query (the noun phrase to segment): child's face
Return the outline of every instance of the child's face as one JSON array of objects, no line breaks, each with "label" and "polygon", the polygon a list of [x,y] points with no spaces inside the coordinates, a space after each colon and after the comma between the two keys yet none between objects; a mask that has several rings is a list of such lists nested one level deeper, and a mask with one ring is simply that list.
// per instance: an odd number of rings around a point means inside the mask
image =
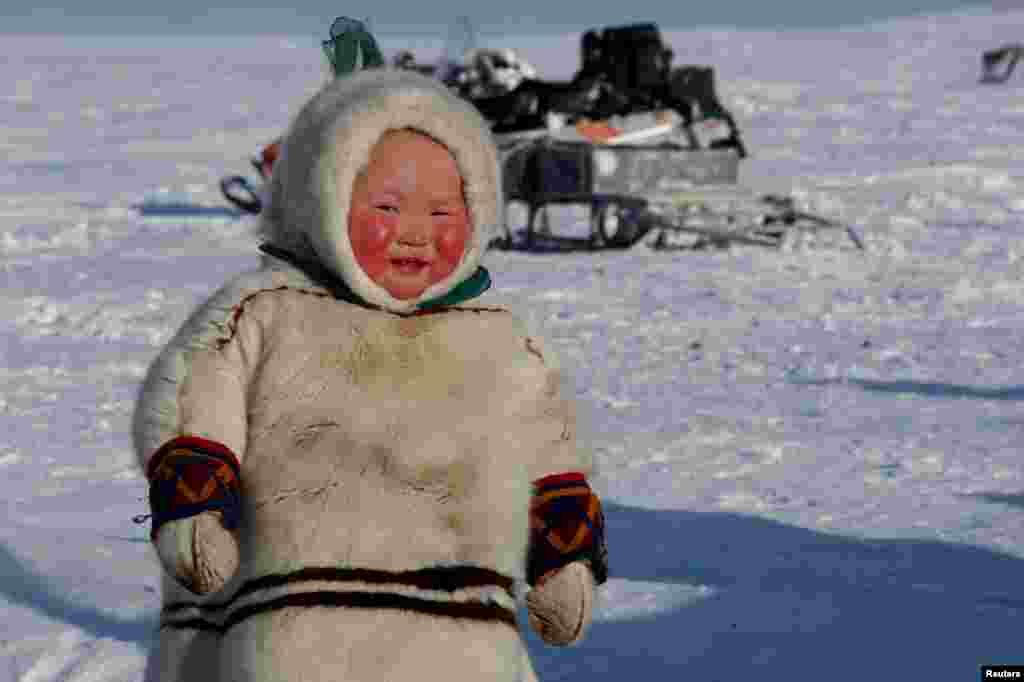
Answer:
[{"label": "child's face", "polygon": [[365,273],[398,300],[414,298],[453,272],[462,258],[470,232],[469,216],[463,193],[462,180],[454,159],[446,148],[425,135],[409,130],[387,132],[372,149],[366,170],[357,177],[353,189],[348,224],[350,241],[356,260]]}]

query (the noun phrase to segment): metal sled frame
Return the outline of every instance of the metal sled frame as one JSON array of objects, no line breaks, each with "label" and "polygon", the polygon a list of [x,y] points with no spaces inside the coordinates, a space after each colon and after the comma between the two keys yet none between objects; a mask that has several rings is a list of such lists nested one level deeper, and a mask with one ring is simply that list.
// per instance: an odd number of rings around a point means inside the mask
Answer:
[{"label": "metal sled frame", "polygon": [[[771,195],[759,196],[737,185],[739,154],[732,149],[694,149],[672,145],[650,146],[558,141],[542,132],[500,140],[506,203],[521,202],[528,208],[523,247],[530,249],[544,243],[587,249],[627,249],[654,232],[651,246],[656,249],[720,247],[735,243],[779,248],[790,230],[844,229],[856,248],[864,250],[864,244],[852,228],[797,209],[790,198]],[[559,203],[589,206],[589,232],[586,237],[554,235],[545,208]],[[516,238],[507,224],[503,247],[512,247]],[[693,235],[690,245],[678,246],[677,235]]]}]

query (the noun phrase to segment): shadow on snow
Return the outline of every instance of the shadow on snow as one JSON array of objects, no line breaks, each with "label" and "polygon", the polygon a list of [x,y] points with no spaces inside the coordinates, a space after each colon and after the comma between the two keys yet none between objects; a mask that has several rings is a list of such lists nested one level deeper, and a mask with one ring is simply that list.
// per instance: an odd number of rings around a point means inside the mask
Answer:
[{"label": "shadow on snow", "polygon": [[821,386],[830,385],[853,385],[868,391],[893,394],[910,394],[928,397],[953,398],[966,398],[986,400],[1017,401],[1024,400],[1024,386],[990,387],[910,380],[883,380],[849,377],[821,378],[810,378],[792,377],[787,380],[792,384]]},{"label": "shadow on snow", "polygon": [[[647,509],[608,503],[606,507],[612,581],[609,587],[654,583],[690,594],[683,606],[666,605],[638,618],[596,621],[586,641],[569,649],[547,648],[531,632],[527,637],[541,680],[556,680],[691,679],[705,681],[743,679],[755,671],[764,680],[810,680],[825,670],[829,679],[842,682],[875,679],[884,671],[884,679],[973,679],[982,664],[1021,662],[1019,634],[1024,624],[1024,560],[975,546],[923,540],[866,540],[825,533],[743,514]],[[149,648],[155,624],[151,617],[120,618],[68,598],[68,589],[34,571],[0,544],[0,596],[100,638],[113,638]]]},{"label": "shadow on snow", "polygon": [[530,632],[528,640],[541,680],[657,680],[686,679],[711,682],[737,679],[806,680],[861,681],[867,679],[976,679],[982,664],[1021,662],[1020,631],[1024,624],[1024,560],[974,546],[922,540],[865,540],[824,533],[743,514],[647,509],[607,503],[606,510],[612,579],[674,584],[691,593],[688,603],[635,619],[596,621],[584,643],[568,649],[547,648]]},{"label": "shadow on snow", "polygon": [[1001,504],[1015,507],[1024,508],[1024,492],[1015,494],[995,493],[981,493],[968,496],[987,502]]},{"label": "shadow on snow", "polygon": [[77,603],[68,597],[68,589],[38,573],[24,563],[6,546],[0,543],[0,595],[14,604],[31,608],[51,619],[76,627],[97,638],[110,638],[136,644],[145,650],[149,648],[156,625],[155,617],[118,618],[91,605]]}]

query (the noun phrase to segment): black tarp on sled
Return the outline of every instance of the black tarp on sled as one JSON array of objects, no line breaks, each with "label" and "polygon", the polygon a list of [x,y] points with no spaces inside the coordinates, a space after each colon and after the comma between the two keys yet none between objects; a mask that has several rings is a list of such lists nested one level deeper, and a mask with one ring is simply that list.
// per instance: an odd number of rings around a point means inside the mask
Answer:
[{"label": "black tarp on sled", "polygon": [[509,133],[544,128],[554,114],[569,124],[581,119],[597,120],[640,112],[670,109],[677,112],[688,127],[702,120],[715,119],[723,123],[728,133],[707,143],[710,148],[734,148],[742,159],[747,152],[734,118],[717,97],[713,67],[698,65],[672,66],[673,51],[664,42],[655,23],[638,23],[585,31],[581,39],[579,69],[570,81],[548,81],[528,75],[514,79],[514,87],[502,88],[500,83],[488,82],[489,74],[502,67],[509,70],[514,64],[492,65],[485,62],[481,68],[452,69],[444,81],[462,96],[472,102],[492,124],[495,133]]}]

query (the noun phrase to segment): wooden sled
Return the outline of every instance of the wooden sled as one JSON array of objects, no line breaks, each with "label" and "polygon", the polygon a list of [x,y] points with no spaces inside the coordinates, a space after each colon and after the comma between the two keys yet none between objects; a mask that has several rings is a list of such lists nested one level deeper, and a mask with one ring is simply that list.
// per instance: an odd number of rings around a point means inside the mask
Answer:
[{"label": "wooden sled", "polygon": [[[500,139],[506,203],[520,202],[526,206],[526,228],[516,235],[509,226],[498,247],[534,249],[545,243],[584,249],[627,249],[654,232],[653,249],[722,247],[735,243],[781,248],[789,231],[844,230],[857,249],[864,250],[864,243],[852,228],[798,209],[791,198],[774,195],[760,196],[737,185],[739,154],[736,149],[695,149],[673,133],[672,127],[659,124],[621,137],[602,135],[602,141],[557,139],[547,130]],[[583,205],[589,208],[589,230],[585,236],[559,236],[552,228],[548,207],[561,204]],[[688,242],[680,236],[692,235]]]}]

